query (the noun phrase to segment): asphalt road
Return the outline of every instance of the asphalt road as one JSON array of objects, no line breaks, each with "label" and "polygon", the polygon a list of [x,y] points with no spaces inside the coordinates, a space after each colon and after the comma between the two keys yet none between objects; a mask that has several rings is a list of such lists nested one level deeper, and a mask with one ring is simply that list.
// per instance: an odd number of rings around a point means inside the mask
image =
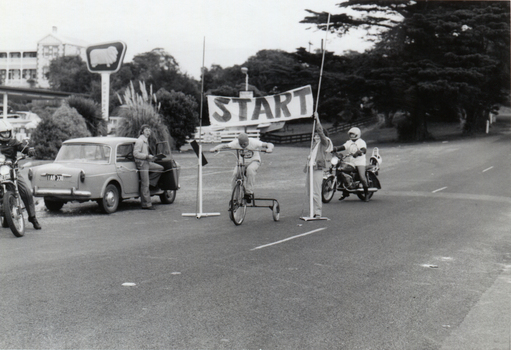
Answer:
[{"label": "asphalt road", "polygon": [[422,349],[511,349],[511,188],[508,181],[511,173],[510,130],[494,135],[454,141],[404,145],[379,145],[383,160],[380,178],[383,187],[368,204],[352,196],[341,202],[336,197],[322,209],[328,221],[304,221],[299,218],[308,215],[308,201],[305,195],[303,165],[309,149],[277,146],[274,153],[265,155],[259,172],[256,195],[278,199],[281,207],[281,221],[274,222],[269,208],[249,208],[244,224],[236,227],[228,218],[229,185],[234,158],[230,153],[206,154],[209,164],[204,167],[203,214],[221,212],[219,216],[196,218],[181,215],[197,211],[197,159],[191,151],[174,155],[182,167],[181,185],[175,204],[162,206],[155,197],[156,212],[141,211],[137,200],[126,201],[114,215],[100,215],[94,203],[66,205],[61,213],[51,214],[38,204],[42,231],[28,229],[24,238],[15,238],[7,228],[0,231],[0,349]]}]

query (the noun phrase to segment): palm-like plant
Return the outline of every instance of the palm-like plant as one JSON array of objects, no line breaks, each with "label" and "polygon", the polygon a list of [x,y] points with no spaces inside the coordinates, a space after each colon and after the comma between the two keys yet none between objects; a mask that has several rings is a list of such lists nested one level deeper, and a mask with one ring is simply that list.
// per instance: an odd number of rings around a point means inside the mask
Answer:
[{"label": "palm-like plant", "polygon": [[136,92],[132,82],[126,90],[123,97],[117,95],[123,107],[121,109],[120,116],[122,117],[116,130],[116,136],[139,137],[141,126],[145,124],[149,125],[153,131],[149,140],[149,145],[153,153],[162,152],[162,149],[157,149],[157,143],[162,142],[167,142],[168,147],[164,148],[164,153],[170,154],[170,147],[172,140],[168,128],[163,122],[161,116],[158,111],[156,96],[152,92],[152,85],[148,93],[144,82],[140,82],[140,94]]}]

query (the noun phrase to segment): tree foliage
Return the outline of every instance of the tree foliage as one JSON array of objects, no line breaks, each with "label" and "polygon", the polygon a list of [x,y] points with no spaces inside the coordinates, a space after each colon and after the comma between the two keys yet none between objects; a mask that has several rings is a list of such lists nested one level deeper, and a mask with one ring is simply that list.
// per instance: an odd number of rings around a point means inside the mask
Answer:
[{"label": "tree foliage", "polygon": [[160,113],[164,123],[168,128],[175,143],[175,147],[178,151],[186,142],[186,138],[192,136],[199,123],[198,105],[194,98],[181,92],[173,91],[169,92],[164,89],[161,89],[157,92],[156,97],[160,105]]},{"label": "tree foliage", "polygon": [[152,92],[152,88],[148,93],[144,83],[140,82],[140,94],[136,92],[133,84],[131,83],[129,89],[126,90],[124,96],[120,98],[124,107],[121,109],[120,116],[122,117],[116,130],[116,136],[139,137],[142,125],[146,124],[151,127],[152,133],[149,139],[149,148],[154,155],[158,150],[158,143],[162,142],[166,142],[169,147],[172,145],[172,139],[167,127],[164,123],[157,109],[155,96]]},{"label": "tree foliage", "polygon": [[53,115],[40,114],[41,121],[37,126],[31,136],[31,143],[35,145],[35,158],[42,159],[50,160],[55,158],[63,142],[68,139],[80,137],[87,137],[91,135],[87,128],[84,118],[73,108],[64,104],[57,109]]},{"label": "tree foliage", "polygon": [[[347,15],[332,16],[332,30],[342,34],[355,27],[370,28],[386,28],[376,34],[379,41],[371,52],[366,53],[363,64],[354,69],[353,74],[359,76],[366,95],[370,95],[377,110],[388,114],[400,110],[406,110],[409,116],[406,127],[408,131],[412,130],[412,137],[419,140],[428,138],[427,123],[436,115],[466,115],[464,122],[464,132],[474,132],[483,129],[488,112],[493,105],[504,101],[504,95],[509,94],[509,2],[487,1],[420,1],[416,2],[351,0],[340,5],[360,12],[361,16],[355,18]],[[325,14],[312,12],[313,15],[303,20],[324,29],[326,20]]]},{"label": "tree foliage", "polygon": [[99,81],[99,75],[95,74],[89,72],[85,63],[80,56],[62,56],[64,57],[59,57],[51,61],[48,74],[48,78],[50,86],[53,90],[78,93],[88,93],[91,91],[90,87],[93,81]]},{"label": "tree foliage", "polygon": [[84,119],[86,123],[87,128],[92,136],[106,136],[107,132],[107,123],[103,118],[101,114],[101,106],[97,103],[92,100],[77,96],[71,96],[64,101],[70,108],[74,108]]}]

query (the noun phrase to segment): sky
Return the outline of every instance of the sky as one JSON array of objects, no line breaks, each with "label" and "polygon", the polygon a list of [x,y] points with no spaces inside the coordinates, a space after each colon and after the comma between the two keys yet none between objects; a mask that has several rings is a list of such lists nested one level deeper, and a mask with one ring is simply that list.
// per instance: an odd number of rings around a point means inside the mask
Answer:
[{"label": "sky", "polygon": [[241,64],[262,49],[278,49],[293,53],[299,47],[314,50],[320,48],[322,39],[327,50],[340,54],[346,50],[363,51],[371,46],[363,40],[363,33],[356,33],[340,38],[333,34],[326,34],[307,24],[298,23],[309,14],[305,8],[318,12],[341,13],[341,9],[335,5],[342,0],[43,0],[0,0],[0,51],[25,50],[35,50],[39,41],[52,32],[52,27],[56,27],[59,35],[81,40],[90,45],[121,41],[126,42],[127,48],[124,63],[131,62],[135,55],[150,51],[155,48],[162,48],[176,59],[182,72],[199,80],[202,65],[208,68],[215,64],[224,68]]}]

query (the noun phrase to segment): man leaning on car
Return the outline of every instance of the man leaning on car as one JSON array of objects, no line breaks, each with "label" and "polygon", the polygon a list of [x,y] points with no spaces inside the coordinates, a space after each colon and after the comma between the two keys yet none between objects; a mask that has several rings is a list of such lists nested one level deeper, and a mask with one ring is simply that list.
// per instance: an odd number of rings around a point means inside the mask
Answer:
[{"label": "man leaning on car", "polygon": [[133,153],[136,165],[139,171],[141,180],[140,187],[140,196],[142,209],[154,210],[151,200],[150,190],[150,186],[156,187],[159,179],[164,168],[160,165],[153,162],[156,158],[150,154],[148,139],[151,134],[151,129],[149,125],[145,124],[141,126],[140,135],[135,144]]}]

